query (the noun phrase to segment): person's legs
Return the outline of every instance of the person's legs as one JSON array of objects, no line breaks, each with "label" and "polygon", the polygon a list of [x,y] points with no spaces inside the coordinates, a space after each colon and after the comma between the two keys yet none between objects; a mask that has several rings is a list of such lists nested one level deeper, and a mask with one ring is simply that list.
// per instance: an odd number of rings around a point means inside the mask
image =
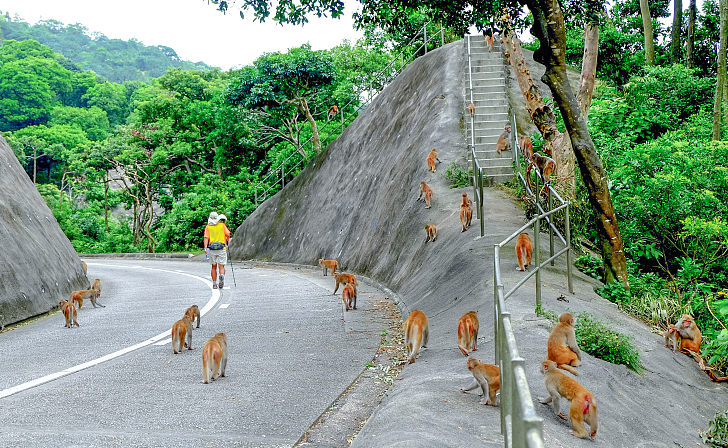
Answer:
[{"label": "person's legs", "polygon": [[212,264],[211,267],[211,274],[213,285],[213,289],[217,289],[217,264]]}]

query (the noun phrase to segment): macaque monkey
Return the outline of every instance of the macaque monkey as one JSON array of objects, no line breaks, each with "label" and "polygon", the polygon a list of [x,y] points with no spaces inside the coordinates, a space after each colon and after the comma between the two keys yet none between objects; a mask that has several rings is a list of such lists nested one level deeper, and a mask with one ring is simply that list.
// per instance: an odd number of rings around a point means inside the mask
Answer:
[{"label": "macaque monkey", "polygon": [[436,172],[435,159],[438,163],[442,163],[438,157],[437,151],[434,147],[431,152],[429,154],[427,158],[427,161],[428,171],[435,172]]},{"label": "macaque monkey", "polygon": [[202,352],[203,374],[203,383],[207,384],[212,380],[218,379],[218,371],[220,376],[225,377],[225,372],[228,355],[228,349],[226,335],[225,333],[217,333],[214,337],[210,338],[204,345]]},{"label": "macaque monkey", "polygon": [[199,309],[197,305],[193,305],[186,310],[184,316],[189,318],[191,322],[195,322],[194,321],[196,317],[197,321],[196,328],[199,328],[200,324],[200,317],[201,317]]},{"label": "macaque monkey", "polygon": [[470,357],[467,361],[467,366],[475,380],[472,385],[466,388],[460,388],[461,392],[466,393],[471,390],[475,389],[480,385],[482,392],[482,398],[480,403],[485,405],[489,404],[493,406],[497,406],[496,401],[496,395],[500,388],[500,371],[498,366],[483,363],[478,359]]},{"label": "macaque monkey", "polygon": [[96,305],[103,307],[105,306],[96,301],[100,292],[95,289],[90,289],[86,290],[73,291],[70,296],[70,301],[77,305],[78,309],[81,309],[85,299],[90,299],[95,309]]},{"label": "macaque monkey", "polygon": [[182,319],[174,323],[171,332],[173,353],[178,354],[185,346],[189,350],[193,350],[191,345],[192,335],[192,319],[186,315]]},{"label": "macaque monkey", "polygon": [[333,105],[328,109],[327,116],[327,121],[332,119],[339,113],[339,109],[337,105]]},{"label": "macaque monkey", "polygon": [[350,310],[348,309],[352,309],[352,301],[353,303],[353,309],[356,310],[356,301],[357,295],[355,286],[351,283],[346,283],[342,291],[342,299],[344,303],[346,312]]},{"label": "macaque monkey", "polygon": [[518,267],[517,270],[521,271],[525,271],[530,264],[532,255],[532,244],[529,234],[524,232],[519,235],[516,242],[515,251],[518,263]]},{"label": "macaque monkey", "polygon": [[510,125],[506,125],[503,132],[502,132],[497,141],[496,149],[499,157],[503,150],[507,151],[511,151],[511,146],[510,139],[511,127]]},{"label": "macaque monkey", "polygon": [[475,105],[471,102],[469,102],[467,106],[468,110],[469,113],[471,117],[474,117],[475,113]]},{"label": "macaque monkey", "polygon": [[87,263],[86,263],[82,261],[82,267],[84,271],[85,274],[87,274]]},{"label": "macaque monkey", "polygon": [[[567,419],[560,411],[560,397],[562,396],[570,401],[569,414],[573,427],[572,434],[585,439],[589,434],[592,439],[596,438],[598,425],[596,403],[593,394],[575,380],[557,369],[556,363],[552,361],[543,361],[541,371],[545,376],[545,383],[549,396],[538,400],[544,404],[551,403],[554,411],[557,416],[565,420]],[[586,432],[584,421],[590,426],[591,433]]]},{"label": "macaque monkey", "polygon": [[527,160],[530,161],[533,155],[533,145],[532,141],[529,137],[523,136],[525,137],[521,137],[520,144],[521,142],[521,149],[523,157]]},{"label": "macaque monkey", "polygon": [[101,283],[99,278],[95,279],[91,287],[91,289],[98,291],[98,295],[100,296],[101,288]]},{"label": "macaque monkey", "polygon": [[675,326],[675,330],[678,332],[681,348],[681,350],[688,350],[694,352],[699,353],[700,347],[702,340],[702,335],[693,318],[687,314],[683,314],[682,316]]},{"label": "macaque monkey", "polygon": [[352,283],[354,287],[358,286],[358,283],[354,274],[344,273],[337,274],[333,274],[336,282],[335,289],[333,294],[337,294],[336,293],[340,284],[346,285],[348,283]]},{"label": "macaque monkey", "polygon": [[462,202],[460,208],[460,219],[462,226],[462,232],[466,231],[470,227],[472,218],[472,210],[470,206],[472,205],[472,201],[467,197],[467,193],[462,193]]},{"label": "macaque monkey", "polygon": [[431,199],[433,195],[433,191],[423,180],[420,184],[420,193],[417,200],[420,201],[424,201],[426,205],[425,208],[427,209],[431,208]]},{"label": "macaque monkey", "polygon": [[556,363],[559,368],[566,370],[575,375],[579,374],[572,366],[576,367],[581,365],[581,351],[578,346],[575,339],[574,318],[570,313],[564,313],[558,317],[560,323],[555,326],[551,333],[547,343],[547,359]]},{"label": "macaque monkey", "polygon": [[477,311],[470,311],[459,318],[457,333],[458,339],[458,347],[464,356],[468,356],[470,351],[477,351],[477,342],[479,327],[479,323],[477,315]]},{"label": "macaque monkey", "polygon": [[425,314],[420,310],[413,310],[404,323],[405,344],[407,351],[409,363],[414,363],[419,351],[421,347],[426,347],[429,335],[429,329],[428,320]]},{"label": "macaque monkey", "polygon": [[429,241],[434,242],[437,236],[437,229],[435,225],[433,224],[428,224],[430,225],[425,225],[424,228],[426,232],[426,238],[425,243]]},{"label": "macaque monkey", "polygon": [[[680,337],[678,333],[674,324],[669,324],[667,330],[663,333],[665,341],[665,347],[672,348],[673,352],[679,349]],[[670,342],[672,342],[672,347],[670,347]]]},{"label": "macaque monkey", "polygon": [[73,325],[80,327],[76,320],[77,316],[77,312],[75,307],[72,301],[62,300],[59,303],[60,309],[65,318],[65,323],[64,327],[69,328],[73,328]]},{"label": "macaque monkey", "polygon": [[486,33],[485,37],[485,41],[489,48],[489,52],[493,52],[494,38],[492,35],[487,35]]},{"label": "macaque monkey", "polygon": [[319,259],[318,261],[319,265],[323,267],[323,275],[327,277],[327,272],[329,268],[332,272],[332,276],[335,272],[338,266],[338,264],[337,260],[331,260]]},{"label": "macaque monkey", "polygon": [[537,153],[532,153],[531,162],[526,172],[526,176],[530,185],[530,171],[534,165],[538,170],[544,183],[544,186],[539,194],[541,194],[546,187],[546,186],[550,184],[550,175],[556,171],[556,164],[554,160],[547,156],[543,156]]}]

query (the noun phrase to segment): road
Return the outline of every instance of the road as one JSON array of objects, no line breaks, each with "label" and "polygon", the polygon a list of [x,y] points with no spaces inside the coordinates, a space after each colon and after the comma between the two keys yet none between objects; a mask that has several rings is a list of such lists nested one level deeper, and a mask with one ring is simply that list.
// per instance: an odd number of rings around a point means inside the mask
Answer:
[{"label": "road", "polygon": [[[94,308],[87,300],[77,316],[81,328],[64,329],[62,314],[56,313],[0,334],[1,369],[0,374],[0,419],[3,429],[0,447],[98,447],[102,446],[175,447],[188,443],[211,447],[290,447],[366,367],[379,346],[382,323],[368,317],[383,294],[368,286],[360,285],[359,310],[344,313],[339,295],[333,296],[333,277],[323,277],[320,271],[279,267],[236,268],[237,288],[228,272],[224,291],[212,290],[208,264],[186,261],[88,259],[88,279],[101,278],[103,308]],[[207,385],[202,384],[201,347],[216,332],[226,332],[230,349],[227,376]],[[191,304],[197,304],[205,313],[192,338],[193,350],[174,355],[166,332]]]}]

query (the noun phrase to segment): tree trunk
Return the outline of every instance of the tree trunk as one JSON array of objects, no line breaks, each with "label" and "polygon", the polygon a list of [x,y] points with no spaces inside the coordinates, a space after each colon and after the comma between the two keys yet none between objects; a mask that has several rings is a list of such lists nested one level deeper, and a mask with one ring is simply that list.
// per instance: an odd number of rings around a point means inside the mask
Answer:
[{"label": "tree trunk", "polygon": [[586,119],[591,105],[596,75],[596,71],[598,59],[599,33],[599,28],[598,24],[586,23],[584,31],[584,48],[582,64],[580,89],[577,95],[577,100],[579,104],[582,115]]},{"label": "tree trunk", "polygon": [[640,9],[643,22],[644,33],[646,65],[654,65],[655,56],[654,53],[654,36],[652,23],[649,9],[648,0],[640,0]]},{"label": "tree trunk", "polygon": [[688,32],[687,42],[686,57],[686,65],[688,68],[692,68],[694,63],[694,39],[696,16],[696,0],[690,0],[689,9]]},{"label": "tree trunk", "polygon": [[109,185],[108,170],[105,170],[104,175],[104,212],[105,226],[107,234],[109,233],[108,212],[108,195]]},{"label": "tree trunk", "polygon": [[299,109],[304,114],[312,129],[312,141],[314,146],[314,150],[316,154],[321,153],[321,145],[320,138],[316,122],[309,109],[307,101],[305,97],[298,97],[296,98]]},{"label": "tree trunk", "polygon": [[587,128],[586,122],[569,83],[566,73],[565,55],[566,41],[563,16],[559,3],[552,0],[521,0],[527,4],[534,18],[534,24],[530,32],[540,40],[540,48],[534,55],[535,60],[545,65],[546,71],[542,79],[550,88],[556,103],[559,107],[572,143],[583,181],[588,191],[590,202],[597,218],[597,231],[600,238],[605,267],[605,278],[606,282],[621,281],[625,287],[629,287],[626,271],[626,262],[622,240],[608,187],[607,176]]},{"label": "tree trunk", "polygon": [[728,23],[728,0],[720,0],[720,41],[718,57],[718,71],[716,83],[716,88],[714,106],[713,129],[713,140],[717,141],[721,139],[722,100],[724,95],[724,87],[726,80],[726,36]]},{"label": "tree trunk", "polygon": [[34,145],[33,150],[33,183],[37,185],[37,149]]},{"label": "tree trunk", "polygon": [[679,63],[681,54],[681,34],[682,12],[682,4],[681,0],[674,0],[674,6],[673,21],[671,37],[671,63],[674,64]]}]

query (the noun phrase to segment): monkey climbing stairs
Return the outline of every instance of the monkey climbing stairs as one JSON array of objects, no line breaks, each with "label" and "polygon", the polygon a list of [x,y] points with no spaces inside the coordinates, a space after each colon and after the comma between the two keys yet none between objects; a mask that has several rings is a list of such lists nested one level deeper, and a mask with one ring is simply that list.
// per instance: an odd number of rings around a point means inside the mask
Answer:
[{"label": "monkey climbing stairs", "polygon": [[[509,109],[506,86],[506,68],[501,45],[496,36],[492,53],[482,35],[467,35],[465,41],[468,63],[465,85],[466,102],[465,109],[467,144],[473,146],[475,155],[484,177],[491,183],[500,183],[514,179],[512,164],[512,151],[503,151],[499,156],[496,149],[498,138],[509,123]],[[467,106],[471,101],[476,108],[472,121]]]}]

